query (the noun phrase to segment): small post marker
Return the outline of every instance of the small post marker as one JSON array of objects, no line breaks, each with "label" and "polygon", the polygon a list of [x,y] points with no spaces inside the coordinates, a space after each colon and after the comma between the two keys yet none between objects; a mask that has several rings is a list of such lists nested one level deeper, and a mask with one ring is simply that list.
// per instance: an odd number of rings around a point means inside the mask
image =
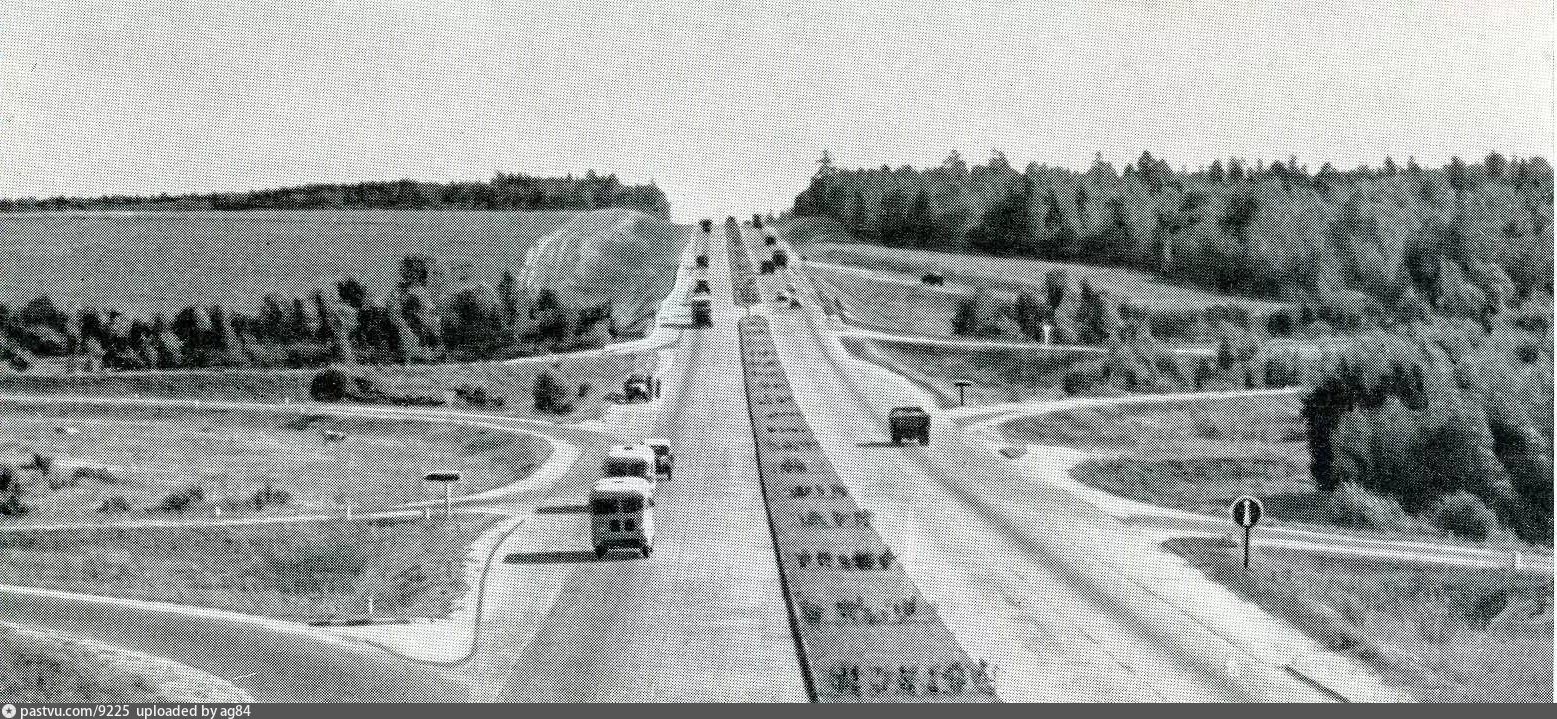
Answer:
[{"label": "small post marker", "polygon": [[424,480],[438,482],[444,484],[444,516],[445,520],[449,519],[451,512],[452,484],[461,480],[461,473],[457,471],[441,471],[426,474]]},{"label": "small post marker", "polygon": [[957,386],[959,395],[959,406],[965,406],[965,389],[973,384],[973,383],[967,380],[957,380],[953,383]]},{"label": "small post marker", "polygon": [[1235,522],[1244,529],[1243,554],[1243,568],[1248,569],[1250,560],[1251,531],[1263,515],[1263,504],[1256,498],[1246,495],[1238,498],[1231,504],[1230,511]]}]

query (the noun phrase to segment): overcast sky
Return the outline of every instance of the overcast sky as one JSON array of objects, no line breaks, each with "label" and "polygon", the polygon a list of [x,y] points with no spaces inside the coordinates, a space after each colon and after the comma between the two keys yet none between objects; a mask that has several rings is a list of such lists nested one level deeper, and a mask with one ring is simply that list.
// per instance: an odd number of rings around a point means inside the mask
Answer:
[{"label": "overcast sky", "polygon": [[210,191],[367,179],[485,179],[495,170],[553,174],[597,168],[632,182],[654,180],[668,193],[678,220],[786,208],[807,180],[823,147],[850,167],[937,163],[953,147],[979,163],[998,147],[1020,168],[1030,161],[1085,168],[1097,150],[1120,166],[1146,148],[1176,166],[1196,167],[1219,155],[1376,165],[1386,153],[1437,165],[1452,155],[1551,155],[1553,124],[1552,3],[1509,0],[1465,2],[1014,2],[1006,3],[833,0],[826,3],[519,0],[426,3],[344,2],[51,2],[0,2],[0,196]]}]

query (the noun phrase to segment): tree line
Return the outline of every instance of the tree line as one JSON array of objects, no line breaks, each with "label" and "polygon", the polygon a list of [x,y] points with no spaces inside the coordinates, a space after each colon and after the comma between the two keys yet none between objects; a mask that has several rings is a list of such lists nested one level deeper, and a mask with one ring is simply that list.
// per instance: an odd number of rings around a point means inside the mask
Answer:
[{"label": "tree line", "polygon": [[441,183],[410,180],[326,183],[242,192],[147,196],[111,195],[96,197],[71,197],[0,199],[0,211],[107,209],[161,209],[206,210],[373,208],[412,209],[469,209],[523,211],[548,210],[588,210],[619,207],[633,208],[665,219],[670,215],[667,196],[653,183],[627,186],[615,174],[601,175],[591,169],[582,176],[545,177],[497,172],[490,181],[468,181]]},{"label": "tree line", "polygon": [[70,314],[44,295],[15,310],[0,302],[0,360],[21,371],[29,368],[40,358],[62,359],[77,371],[249,367],[318,367],[330,364],[398,364],[487,360],[596,347],[611,342],[617,331],[609,303],[571,307],[549,288],[527,292],[510,271],[494,286],[479,282],[451,286],[436,259],[411,254],[401,260],[398,282],[378,295],[351,276],[339,282],[333,292],[319,291],[308,297],[264,296],[255,308],[239,310],[218,304],[186,307],[172,316],[128,317],[113,309],[87,308]]},{"label": "tree line", "polygon": [[998,150],[986,165],[971,167],[955,152],[936,168],[839,169],[825,152],[808,187],[795,198],[792,215],[832,217],[857,240],[893,246],[1124,266],[1217,291],[1307,303],[1344,324],[1419,320],[1428,313],[1477,318],[1491,315],[1538,292],[1551,293],[1553,172],[1543,158],[1508,158],[1494,151],[1477,164],[1454,159],[1442,168],[1424,168],[1411,159],[1402,167],[1387,157],[1382,166],[1341,171],[1326,163],[1315,173],[1294,158],[1274,162],[1216,161],[1196,171],[1177,171],[1147,151],[1120,172],[1100,157],[1085,172],[1034,164],[1018,172]]}]

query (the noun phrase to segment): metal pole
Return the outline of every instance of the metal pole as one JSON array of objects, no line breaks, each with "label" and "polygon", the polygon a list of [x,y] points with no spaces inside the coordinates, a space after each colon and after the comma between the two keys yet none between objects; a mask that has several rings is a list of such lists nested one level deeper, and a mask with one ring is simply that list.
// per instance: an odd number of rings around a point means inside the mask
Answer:
[{"label": "metal pole", "polygon": [[959,393],[959,406],[965,406],[965,386],[961,385],[958,385]]},{"label": "metal pole", "polygon": [[1245,536],[1243,546],[1243,568],[1248,569],[1250,562],[1250,543],[1251,527],[1244,527],[1245,531]]}]

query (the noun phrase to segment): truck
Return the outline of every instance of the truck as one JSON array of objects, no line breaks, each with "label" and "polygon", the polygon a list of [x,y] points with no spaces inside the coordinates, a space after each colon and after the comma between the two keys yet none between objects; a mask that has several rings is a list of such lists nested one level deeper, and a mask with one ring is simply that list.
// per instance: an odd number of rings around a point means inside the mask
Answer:
[{"label": "truck", "polygon": [[788,261],[788,256],[786,251],[782,249],[775,249],[772,256],[774,265],[779,268],[787,267]]},{"label": "truck", "polygon": [[711,233],[712,229],[713,221],[712,219],[702,219],[700,223],[702,231],[705,233]]},{"label": "truck", "polygon": [[707,295],[698,295],[693,298],[691,302],[691,310],[693,325],[699,327],[712,325],[712,303],[711,298]]},{"label": "truck", "polygon": [[765,246],[777,246],[777,240],[776,236],[770,234],[765,236],[764,241]]},{"label": "truck", "polygon": [[763,220],[760,214],[753,214],[752,219],[752,227],[759,230],[763,228]]},{"label": "truck", "polygon": [[671,450],[671,445],[667,439],[657,438],[643,440],[643,444],[649,447],[654,451],[656,458],[655,470],[660,480],[672,480],[675,457]]},{"label": "truck", "polygon": [[922,283],[927,285],[940,286],[944,285],[944,276],[938,273],[932,272],[923,275],[921,279]]},{"label": "truck", "polygon": [[708,254],[701,254],[696,257],[696,266],[701,269],[706,269],[708,266]]},{"label": "truck", "polygon": [[771,260],[762,260],[760,267],[760,274],[773,274],[776,270],[775,263]]},{"label": "truck", "polygon": [[693,294],[706,294],[711,291],[709,283],[707,279],[696,279]]},{"label": "truck", "polygon": [[647,402],[653,398],[652,385],[652,378],[646,374],[638,373],[633,373],[623,382],[623,395],[626,403],[632,403],[640,401]]},{"label": "truck", "polygon": [[900,445],[911,438],[921,445],[927,445],[929,440],[930,416],[922,407],[914,406],[894,407],[889,414],[889,421],[892,443]]}]

